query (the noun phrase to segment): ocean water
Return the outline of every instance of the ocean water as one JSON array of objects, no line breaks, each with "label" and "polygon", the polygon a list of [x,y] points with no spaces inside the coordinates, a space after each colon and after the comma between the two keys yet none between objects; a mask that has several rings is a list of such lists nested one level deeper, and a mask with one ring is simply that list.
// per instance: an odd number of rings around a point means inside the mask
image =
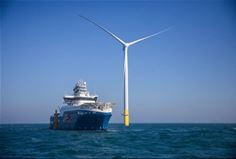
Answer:
[{"label": "ocean water", "polygon": [[236,158],[236,124],[131,124],[131,127],[126,128],[121,124],[110,124],[108,131],[72,131],[52,130],[48,129],[49,124],[14,124],[12,125],[0,125],[0,158],[48,158],[70,158],[68,157],[77,158]]}]

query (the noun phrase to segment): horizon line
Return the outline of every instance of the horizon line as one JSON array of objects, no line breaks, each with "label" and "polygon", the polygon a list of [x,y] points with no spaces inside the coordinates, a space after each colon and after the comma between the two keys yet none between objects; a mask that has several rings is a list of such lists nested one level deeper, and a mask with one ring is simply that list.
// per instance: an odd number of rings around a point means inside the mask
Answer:
[{"label": "horizon line", "polygon": [[[132,124],[236,124],[236,122],[132,122],[134,123],[129,123]],[[13,124],[17,125],[30,124],[49,124],[51,123],[40,122],[36,123],[38,122],[32,123],[27,123],[21,122],[23,123],[18,123],[12,122],[14,123],[0,123],[0,125],[8,125]],[[123,126],[123,123],[121,122],[113,122],[108,124],[122,124]]]}]

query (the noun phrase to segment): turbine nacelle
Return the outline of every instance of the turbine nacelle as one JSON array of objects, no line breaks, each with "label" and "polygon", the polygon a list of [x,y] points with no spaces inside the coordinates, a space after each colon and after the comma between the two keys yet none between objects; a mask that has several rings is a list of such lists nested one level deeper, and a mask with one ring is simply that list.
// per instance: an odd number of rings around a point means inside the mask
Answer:
[{"label": "turbine nacelle", "polygon": [[130,45],[128,43],[124,43],[126,44],[123,44],[123,51],[129,47]]}]

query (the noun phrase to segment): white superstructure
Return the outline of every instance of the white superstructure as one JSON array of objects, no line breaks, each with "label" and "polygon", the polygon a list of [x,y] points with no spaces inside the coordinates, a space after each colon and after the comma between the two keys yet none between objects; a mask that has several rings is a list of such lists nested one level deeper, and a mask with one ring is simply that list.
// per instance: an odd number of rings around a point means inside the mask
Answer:
[{"label": "white superstructure", "polygon": [[62,98],[64,98],[64,103],[67,104],[67,105],[60,108],[61,115],[66,111],[71,111],[81,109],[79,110],[84,110],[100,112],[112,112],[112,107],[114,104],[115,103],[107,102],[97,102],[98,95],[91,95],[87,89],[87,85],[85,81],[80,80],[80,81],[77,82],[73,90],[75,94],[71,95],[66,95]]},{"label": "white superstructure", "polygon": [[98,96],[96,95],[90,95],[90,94],[87,89],[87,85],[86,82],[80,80],[80,81],[77,82],[73,90],[74,91],[74,95],[66,95],[62,98],[64,98],[64,102],[69,105],[78,106],[79,106],[86,103],[96,103]]}]

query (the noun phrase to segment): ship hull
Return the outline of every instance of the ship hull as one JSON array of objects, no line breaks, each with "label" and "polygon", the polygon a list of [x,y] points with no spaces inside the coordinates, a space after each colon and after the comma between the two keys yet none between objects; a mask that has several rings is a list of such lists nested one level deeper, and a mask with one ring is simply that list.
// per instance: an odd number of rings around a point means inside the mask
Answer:
[{"label": "ship hull", "polygon": [[110,119],[112,115],[111,112],[100,112],[84,110],[76,110],[72,111],[67,111],[63,113],[63,117],[59,115],[55,117],[55,115],[50,117],[50,127],[51,129],[66,130],[105,130],[108,128],[108,124]]}]

